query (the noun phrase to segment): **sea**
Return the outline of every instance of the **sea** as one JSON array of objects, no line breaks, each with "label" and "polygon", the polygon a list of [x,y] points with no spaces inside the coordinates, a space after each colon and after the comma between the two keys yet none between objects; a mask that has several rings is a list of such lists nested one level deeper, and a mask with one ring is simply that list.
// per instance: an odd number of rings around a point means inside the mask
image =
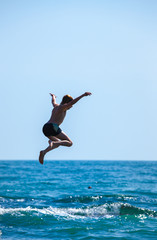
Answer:
[{"label": "sea", "polygon": [[9,240],[43,240],[55,239],[60,240],[99,240],[103,239],[112,240],[134,240],[157,239],[157,161],[55,161],[45,161],[44,165],[40,165],[38,161],[1,161],[0,162],[0,240],[6,239]]}]

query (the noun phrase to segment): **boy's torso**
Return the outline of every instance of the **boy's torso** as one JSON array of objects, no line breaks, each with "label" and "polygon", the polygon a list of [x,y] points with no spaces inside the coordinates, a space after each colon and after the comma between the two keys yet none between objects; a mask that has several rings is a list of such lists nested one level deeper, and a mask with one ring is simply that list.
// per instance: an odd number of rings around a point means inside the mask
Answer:
[{"label": "boy's torso", "polygon": [[50,120],[47,122],[55,123],[59,125],[62,123],[66,115],[66,111],[63,111],[63,108],[59,105],[53,108]]}]

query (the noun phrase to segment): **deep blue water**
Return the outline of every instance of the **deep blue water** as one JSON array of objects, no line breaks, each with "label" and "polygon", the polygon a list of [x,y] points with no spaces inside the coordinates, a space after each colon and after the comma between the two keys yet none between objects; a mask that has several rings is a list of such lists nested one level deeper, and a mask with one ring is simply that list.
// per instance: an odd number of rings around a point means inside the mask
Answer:
[{"label": "deep blue water", "polygon": [[157,162],[145,161],[141,161],[137,162],[133,161],[48,161],[42,166],[36,161],[0,161],[0,239],[18,239],[22,240],[27,239],[31,240],[35,239],[84,240],[111,239],[130,240],[143,239],[157,239]]}]

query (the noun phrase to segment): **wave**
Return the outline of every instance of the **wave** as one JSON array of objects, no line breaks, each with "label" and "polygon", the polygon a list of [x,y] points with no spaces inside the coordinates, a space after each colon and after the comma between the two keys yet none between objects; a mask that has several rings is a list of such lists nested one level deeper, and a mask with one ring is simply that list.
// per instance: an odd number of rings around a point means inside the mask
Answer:
[{"label": "wave", "polygon": [[103,195],[87,196],[68,196],[68,197],[55,200],[54,201],[54,202],[59,203],[89,203],[100,201],[101,201],[105,202],[109,200],[111,201],[115,200],[114,201],[118,200],[123,201],[133,200],[136,201],[137,199],[137,197],[129,195],[111,194],[113,195]]},{"label": "wave", "polygon": [[[71,203],[76,203],[87,204],[85,205],[95,202],[98,204],[104,204],[110,202],[115,202],[120,201],[124,203],[129,201],[129,203],[134,202],[132,201],[137,202],[137,200],[142,203],[144,198],[140,198],[136,196],[131,195],[115,194],[108,194],[104,195],[95,195],[91,196],[87,195],[79,196],[81,195],[69,196],[63,198],[55,199],[51,197],[46,196],[47,200],[50,200],[51,202],[64,204]],[[46,202],[45,195],[42,195],[40,198],[36,197],[26,197],[12,196],[14,197],[6,196],[0,196],[0,204],[4,202],[30,202],[28,201]],[[147,203],[149,200],[150,199],[146,199]],[[154,200],[151,199],[151,201],[156,201],[156,199]]]},{"label": "wave", "polygon": [[80,203],[88,203],[92,202],[97,201],[103,198],[103,196],[68,196],[68,197],[55,200],[54,202],[59,203],[77,203],[75,202]]},{"label": "wave", "polygon": [[22,208],[0,208],[0,215],[4,215],[8,214],[12,216],[18,216],[18,217],[27,215],[32,216],[41,216],[45,215],[46,216],[50,215],[57,218],[62,217],[67,219],[71,218],[75,219],[94,218],[92,219],[105,218],[109,218],[119,216],[133,216],[141,218],[153,217],[157,218],[157,211],[155,211],[138,207],[133,206],[129,204],[117,203],[108,203],[98,206],[93,206],[81,208],[69,208],[71,207],[63,208],[51,207],[51,206],[47,208],[33,208],[29,206],[30,207]]}]

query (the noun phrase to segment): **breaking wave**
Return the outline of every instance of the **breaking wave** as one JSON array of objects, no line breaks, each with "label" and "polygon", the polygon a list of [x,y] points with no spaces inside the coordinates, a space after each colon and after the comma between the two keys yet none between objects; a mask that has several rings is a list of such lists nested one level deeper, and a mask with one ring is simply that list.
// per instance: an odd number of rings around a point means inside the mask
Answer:
[{"label": "breaking wave", "polygon": [[40,216],[52,216],[58,218],[58,217],[62,217],[68,219],[80,219],[91,218],[95,219],[102,218],[109,218],[117,216],[131,216],[147,218],[148,217],[157,217],[157,211],[155,211],[138,207],[133,206],[129,204],[119,203],[111,203],[109,204],[108,203],[98,206],[94,206],[79,208],[63,208],[51,207],[51,206],[47,208],[34,208],[30,207],[22,208],[0,208],[0,216],[4,215],[21,216]]}]

